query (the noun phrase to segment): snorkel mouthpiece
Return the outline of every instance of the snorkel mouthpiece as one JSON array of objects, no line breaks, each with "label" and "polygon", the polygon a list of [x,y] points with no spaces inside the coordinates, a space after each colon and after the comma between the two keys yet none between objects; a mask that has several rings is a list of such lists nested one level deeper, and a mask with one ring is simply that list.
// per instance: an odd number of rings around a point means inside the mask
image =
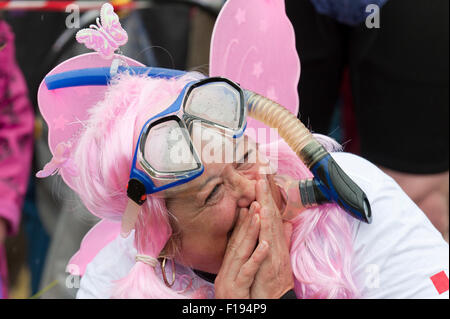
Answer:
[{"label": "snorkel mouthpiece", "polygon": [[365,194],[357,184],[353,182],[343,170],[339,166],[331,156],[329,153],[328,155],[315,164],[311,169],[316,181],[316,186],[321,193],[331,201],[336,203],[353,216],[358,219],[367,223],[371,223],[372,217],[370,204]]},{"label": "snorkel mouthpiece", "polygon": [[[347,212],[356,218],[367,223],[371,223],[372,218],[370,204],[365,194],[339,166],[321,144],[315,139],[311,133],[298,118],[282,106],[275,102],[258,94],[248,90],[244,90],[245,99],[248,106],[248,115],[257,120],[273,128],[277,128],[279,134],[312,172],[314,176],[313,182],[305,184],[300,182],[299,187],[300,194],[314,194],[314,197],[309,196],[309,198],[316,198],[321,200],[317,204],[323,203],[325,198],[336,203]],[[309,202],[303,204],[313,204]]]}]

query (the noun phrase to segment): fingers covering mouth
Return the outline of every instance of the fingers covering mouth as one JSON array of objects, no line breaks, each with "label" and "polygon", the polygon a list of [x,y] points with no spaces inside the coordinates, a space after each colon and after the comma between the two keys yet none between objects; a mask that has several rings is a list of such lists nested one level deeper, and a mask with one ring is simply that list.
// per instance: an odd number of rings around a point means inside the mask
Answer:
[{"label": "fingers covering mouth", "polygon": [[[227,234],[228,238],[228,240],[231,236],[236,226],[238,218],[239,218],[240,210],[243,209],[238,207],[235,212],[233,221],[230,229]],[[249,209],[249,208],[250,207],[246,208]]]}]

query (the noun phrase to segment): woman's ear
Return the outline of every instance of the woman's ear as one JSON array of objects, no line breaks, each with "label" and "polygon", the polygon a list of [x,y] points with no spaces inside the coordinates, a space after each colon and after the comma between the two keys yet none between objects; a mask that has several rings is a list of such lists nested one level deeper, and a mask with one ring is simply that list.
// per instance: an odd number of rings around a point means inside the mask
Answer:
[{"label": "woman's ear", "polygon": [[180,229],[176,217],[169,213],[168,216],[170,225],[172,232],[172,233],[165,246],[162,250],[160,254],[160,256],[164,256],[169,258],[173,258],[180,259],[181,255],[180,251],[181,251],[182,242],[181,238],[182,238]]}]

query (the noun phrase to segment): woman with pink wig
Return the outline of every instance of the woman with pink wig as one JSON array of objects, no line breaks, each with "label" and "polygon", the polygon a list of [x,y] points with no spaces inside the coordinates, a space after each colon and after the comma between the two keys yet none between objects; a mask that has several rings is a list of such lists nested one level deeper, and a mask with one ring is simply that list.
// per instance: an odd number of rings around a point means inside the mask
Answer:
[{"label": "woman with pink wig", "polygon": [[[72,258],[68,268],[74,274],[83,275],[77,298],[357,298],[448,298],[448,245],[422,212],[405,194],[394,181],[369,162],[357,156],[339,152],[339,146],[328,137],[316,135],[316,139],[329,151],[336,162],[365,193],[372,211],[373,221],[368,224],[354,218],[336,204],[330,203],[305,207],[299,202],[293,203],[280,180],[309,180],[314,176],[283,140],[272,143],[253,142],[248,125],[243,135],[223,138],[222,131],[211,125],[185,150],[191,157],[197,154],[203,166],[201,172],[183,183],[134,196],[139,186],[131,183],[136,165],[136,154],[154,160],[155,165],[137,178],[146,179],[160,166],[167,168],[165,173],[176,171],[177,167],[172,167],[171,145],[180,141],[153,127],[161,115],[167,116],[178,101],[189,101],[191,84],[205,77],[196,73],[179,73],[168,78],[139,75],[131,71],[139,63],[125,57],[119,57],[126,72],[119,72],[118,60],[103,59],[94,54],[86,54],[66,61],[52,70],[47,78],[62,79],[60,75],[69,72],[74,78],[82,75],[85,87],[66,83],[63,88],[51,88],[50,81],[43,81],[38,96],[41,111],[49,126],[49,142],[54,158],[37,176],[44,177],[58,170],[68,185],[76,191],[89,211],[103,220],[86,235],[79,252]],[[199,98],[213,108],[203,110],[205,116],[230,115],[214,105],[230,105],[228,97],[213,90]],[[96,72],[104,67],[111,76],[108,86],[94,86],[98,78],[85,75],[86,68]],[[234,17],[238,26],[252,19],[243,9],[244,2],[229,0],[226,6],[230,11],[237,2],[240,6]],[[281,1],[260,3],[269,14],[284,8]],[[299,62],[294,60],[284,72],[273,72],[274,76],[298,78],[298,72],[288,72]],[[222,157],[211,159],[211,149],[225,155],[231,149],[232,161]],[[260,62],[253,70],[255,76],[267,71]],[[187,166],[197,163],[191,159],[177,164]],[[141,206],[131,214],[133,204],[130,198]],[[271,98],[277,99],[275,87],[270,87]],[[201,111],[204,104],[193,105]],[[227,52],[237,52],[230,45]],[[260,31],[268,30],[260,23]],[[244,42],[232,41],[234,46]],[[250,84],[235,80],[243,86]]]},{"label": "woman with pink wig", "polygon": [[[311,174],[285,143],[279,142],[277,155],[271,158],[270,145],[257,147],[245,136],[246,152],[264,152],[277,167],[277,172],[265,175],[260,169],[263,162],[258,155],[254,161],[205,164],[205,171],[200,177],[172,191],[164,198],[149,196],[143,205],[133,230],[119,235],[98,252],[85,269],[78,298],[201,298],[206,297],[233,298],[280,298],[294,288],[297,298],[416,298],[447,297],[449,292],[439,295],[430,277],[442,271],[448,271],[448,246],[424,215],[390,178],[368,162],[354,155],[343,153],[332,153],[337,162],[366,192],[373,210],[374,222],[369,225],[352,218],[334,203],[297,211],[299,215],[290,221],[283,220],[283,197],[273,177],[280,174],[300,180],[310,178]],[[90,109],[72,157],[75,173],[71,183],[88,209],[100,218],[120,221],[128,201],[125,185],[128,181],[134,146],[144,121],[169,105],[187,83],[201,77],[193,72],[180,77],[167,80],[140,76],[124,75],[114,80],[107,90],[104,99]],[[316,136],[332,151],[339,148],[332,140],[323,136]]]}]

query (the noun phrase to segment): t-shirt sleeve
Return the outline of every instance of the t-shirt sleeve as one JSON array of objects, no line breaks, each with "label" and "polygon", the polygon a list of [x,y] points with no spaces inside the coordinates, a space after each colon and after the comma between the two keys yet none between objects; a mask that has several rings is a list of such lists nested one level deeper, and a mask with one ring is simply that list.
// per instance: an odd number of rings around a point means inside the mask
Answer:
[{"label": "t-shirt sleeve", "polygon": [[333,153],[333,157],[344,170],[365,192],[371,205],[373,220],[370,225],[353,219],[354,265],[354,277],[361,290],[361,297],[371,299],[449,298],[448,284],[449,266],[449,246],[427,217],[403,191],[396,182],[371,163],[357,156],[346,153]]},{"label": "t-shirt sleeve", "polygon": [[135,263],[136,250],[134,247],[134,230],[125,238],[120,235],[101,250],[91,262],[87,265],[86,270],[80,281],[80,288],[77,293],[76,299],[110,299],[115,282],[125,277],[129,272]]}]

